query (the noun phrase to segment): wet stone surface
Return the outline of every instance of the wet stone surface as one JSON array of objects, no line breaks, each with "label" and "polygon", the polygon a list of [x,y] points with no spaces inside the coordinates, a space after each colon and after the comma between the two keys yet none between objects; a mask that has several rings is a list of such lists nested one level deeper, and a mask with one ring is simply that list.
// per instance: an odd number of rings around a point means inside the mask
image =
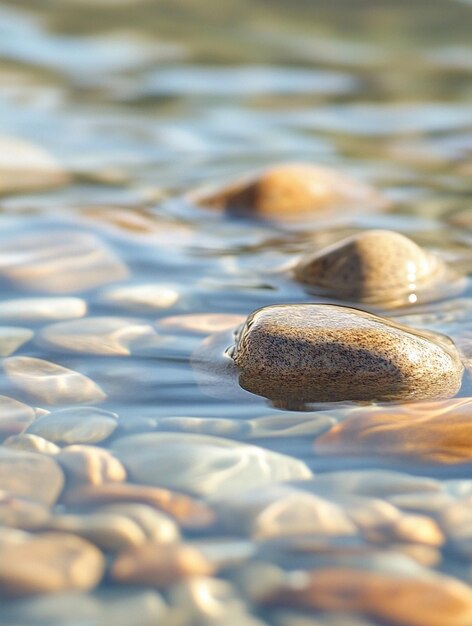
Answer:
[{"label": "wet stone surface", "polygon": [[0,626],[472,626],[472,211],[471,2],[467,0],[352,2],[345,0],[293,2],[86,0],[51,2],[0,0]]},{"label": "wet stone surface", "polygon": [[405,400],[448,397],[454,395],[460,388],[463,368],[459,355],[453,344],[444,338],[418,333],[405,326],[396,325],[388,320],[346,307],[303,304],[263,308],[253,313],[239,331],[231,355],[240,372],[239,384],[250,392],[280,401],[286,398],[301,401],[372,400]]}]

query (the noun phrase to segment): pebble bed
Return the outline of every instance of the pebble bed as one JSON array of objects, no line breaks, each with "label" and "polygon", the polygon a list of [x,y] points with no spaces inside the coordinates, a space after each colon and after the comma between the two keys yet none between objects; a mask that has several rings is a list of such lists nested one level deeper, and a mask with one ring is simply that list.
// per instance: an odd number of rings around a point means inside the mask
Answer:
[{"label": "pebble bed", "polygon": [[[0,2],[0,139],[0,626],[472,626],[472,210],[470,202],[472,163],[472,110],[464,79],[472,74],[470,37],[463,25],[472,23],[472,4],[464,2],[438,0],[442,11],[386,0],[385,13],[355,8],[347,19],[343,0],[317,11],[296,0],[297,16],[277,2],[272,12],[262,3],[229,0],[226,6],[201,4],[198,19],[214,28],[194,34],[194,4],[183,2],[179,13],[164,10],[156,39],[156,7],[146,1],[98,0],[92,25],[89,0],[71,0],[42,9],[28,2]],[[430,33],[432,40],[406,36],[407,26]]]}]

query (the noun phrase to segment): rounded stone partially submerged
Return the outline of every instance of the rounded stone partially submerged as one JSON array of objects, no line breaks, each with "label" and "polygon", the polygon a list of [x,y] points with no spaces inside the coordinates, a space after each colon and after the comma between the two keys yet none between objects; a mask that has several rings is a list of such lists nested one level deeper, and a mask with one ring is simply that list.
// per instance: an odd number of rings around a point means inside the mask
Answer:
[{"label": "rounded stone partially submerged", "polygon": [[352,179],[329,168],[305,163],[287,163],[270,167],[264,170],[242,178],[219,188],[202,188],[187,195],[188,200],[203,207],[218,209],[234,215],[292,220],[309,216],[327,215],[346,210],[369,211],[383,208],[386,203],[384,198],[369,186]]},{"label": "rounded stone partially submerged", "polygon": [[323,294],[359,302],[383,305],[401,305],[440,297],[449,286],[451,279],[458,279],[441,258],[422,248],[405,236],[395,232],[386,230],[373,230],[355,234],[317,252],[303,256],[294,269],[296,279],[314,288]]},{"label": "rounded stone partially submerged", "polygon": [[460,390],[463,367],[453,343],[447,337],[417,331],[391,321],[359,310],[332,305],[310,304],[296,304],[265,307],[254,312],[239,331],[235,345],[230,352],[240,372],[239,382],[244,389],[275,401],[316,402],[350,400],[396,400],[429,399],[453,396]]}]

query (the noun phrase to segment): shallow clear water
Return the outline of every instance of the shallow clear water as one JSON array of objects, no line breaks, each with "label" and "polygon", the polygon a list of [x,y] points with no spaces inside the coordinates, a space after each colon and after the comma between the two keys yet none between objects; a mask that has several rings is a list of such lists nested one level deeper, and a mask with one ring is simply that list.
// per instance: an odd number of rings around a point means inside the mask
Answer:
[{"label": "shallow clear water", "polygon": [[[169,624],[269,624],[303,626],[323,624],[430,624],[429,617],[417,622],[347,605],[269,609],[247,590],[252,577],[269,585],[273,573],[343,566],[424,579],[429,568],[472,584],[470,557],[471,430],[466,421],[472,414],[470,374],[466,373],[459,398],[445,403],[465,419],[454,449],[464,448],[464,463],[434,462],[410,434],[408,456],[394,447],[379,452],[375,447],[343,455],[319,454],[313,441],[338,422],[381,409],[344,403],[302,407],[305,411],[286,411],[215,376],[199,363],[202,341],[214,330],[234,330],[249,312],[264,305],[317,300],[280,269],[298,255],[367,228],[391,228],[436,251],[465,275],[472,269],[472,44],[472,4],[461,0],[352,2],[346,0],[206,3],[117,0],[51,0],[0,2],[0,135],[28,141],[51,153],[69,178],[61,187],[36,193],[18,184],[13,189],[1,167],[10,151],[0,156],[0,327],[0,347],[5,360],[0,377],[0,394],[41,410],[96,405],[120,415],[113,434],[92,443],[108,448],[126,434],[162,432],[201,433],[252,444],[302,460],[315,474],[306,490],[337,504],[357,528],[337,533],[333,511],[311,528],[287,517],[278,536],[268,515],[255,523],[255,508],[237,503],[242,484],[260,491],[260,503],[278,480],[269,462],[258,482],[243,449],[234,453],[249,469],[227,492],[228,504],[193,457],[214,452],[192,448],[194,434],[188,434],[189,468],[153,469],[147,483],[201,496],[216,513],[216,523],[200,530],[182,531],[184,539],[206,550],[226,588],[211,580],[204,591],[180,587],[184,582],[157,586],[169,608],[165,619],[153,596],[135,599],[147,625],[158,618]],[[289,160],[308,161],[334,167],[378,188],[392,203],[392,211],[293,225],[235,220],[187,205],[181,195],[198,184],[226,180],[261,166]],[[0,624],[57,624],[135,623],[110,590],[120,588],[106,576],[94,596],[101,607],[88,606],[84,597],[39,596],[39,600],[0,600]],[[405,309],[370,309],[415,327],[446,333],[472,358],[472,283],[468,279],[459,293]],[[441,537],[394,531],[388,526],[397,515],[422,515],[412,526],[434,523]],[[51,385],[44,382],[44,365],[17,357],[40,358],[88,377],[67,374]],[[8,402],[0,417],[2,438],[18,434],[32,418],[13,419]],[[434,417],[445,408],[441,403],[411,410]],[[64,493],[54,515],[84,511],[67,505]],[[359,517],[363,506],[375,520],[375,532]],[[202,470],[203,494],[190,485]],[[441,443],[450,438],[448,423],[438,430]],[[215,476],[235,468],[215,462]],[[391,413],[409,412],[408,405],[386,408]],[[294,501],[301,518],[314,516]],[[10,302],[22,298],[48,298],[40,302]],[[201,598],[215,595],[213,610]],[[412,600],[411,613],[423,613]],[[34,532],[54,527],[43,522]],[[114,552],[105,550],[109,567]]]}]

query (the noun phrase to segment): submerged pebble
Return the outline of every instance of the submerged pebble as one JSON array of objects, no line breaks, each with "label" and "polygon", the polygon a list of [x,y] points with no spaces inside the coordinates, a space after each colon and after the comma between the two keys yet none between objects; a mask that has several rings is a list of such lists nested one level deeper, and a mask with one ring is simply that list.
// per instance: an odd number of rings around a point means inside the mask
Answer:
[{"label": "submerged pebble", "polygon": [[109,482],[123,482],[126,478],[126,471],[122,464],[109,450],[90,445],[70,445],[61,450],[56,459],[65,473],[67,480],[69,486],[82,484],[97,485]]},{"label": "submerged pebble", "polygon": [[78,318],[86,314],[87,310],[87,304],[82,298],[68,297],[38,297],[36,298],[19,298],[0,302],[0,320],[14,322],[35,322],[49,321]]},{"label": "submerged pebble", "polygon": [[64,476],[60,467],[51,456],[12,449],[0,446],[0,489],[13,495],[26,498],[53,506],[61,492],[64,484]]},{"label": "submerged pebble", "polygon": [[215,569],[212,563],[205,557],[203,553],[193,546],[184,544],[170,545],[143,544],[145,545],[125,551],[118,556],[113,563],[110,572],[113,581],[123,584],[140,584],[155,587],[165,587],[187,577],[213,574]]},{"label": "submerged pebble", "polygon": [[[3,539],[10,543],[11,535],[5,536],[5,528],[19,529],[30,530],[43,527],[50,515],[50,510],[47,504],[29,499],[28,497],[16,497],[4,491],[0,491],[0,543],[4,543]],[[26,538],[23,535],[22,539]]]},{"label": "submerged pebble", "polygon": [[109,437],[117,427],[117,414],[94,407],[81,406],[54,411],[35,420],[25,432],[38,435],[52,442],[60,445],[75,444],[88,444],[97,443]]},{"label": "submerged pebble", "polygon": [[158,323],[158,327],[167,331],[192,333],[199,335],[208,335],[213,333],[231,329],[244,321],[244,317],[236,314],[212,313],[195,313],[193,314],[178,315],[162,318]]},{"label": "submerged pebble", "polygon": [[125,437],[113,443],[112,450],[125,465],[131,480],[144,484],[178,490],[195,495],[215,497],[230,490],[235,492],[280,481],[308,478],[312,475],[305,463],[294,458],[251,445],[241,443],[227,439],[201,435],[159,432]]},{"label": "submerged pebble", "polygon": [[266,307],[253,312],[239,332],[231,355],[240,371],[239,383],[244,389],[274,400],[310,401],[427,399],[452,396],[460,390],[463,367],[454,345],[445,337],[420,332],[368,313],[348,308],[331,305],[305,304]]},{"label": "submerged pebble", "polygon": [[119,515],[131,520],[137,524],[143,533],[146,542],[153,543],[172,543],[178,541],[180,537],[179,529],[176,523],[172,518],[160,511],[146,504],[121,502],[121,503],[102,504],[94,509],[94,513]]},{"label": "submerged pebble", "polygon": [[34,144],[15,137],[1,136],[0,141],[0,194],[24,193],[63,186],[69,182],[69,176],[56,160],[44,149]]},{"label": "submerged pebble", "polygon": [[33,398],[51,405],[74,403],[90,403],[103,401],[106,396],[100,387],[88,377],[78,372],[64,367],[56,363],[42,359],[26,356],[18,356],[5,359],[3,365],[6,374],[13,384]]},{"label": "submerged pebble", "polygon": [[70,590],[86,590],[95,587],[99,582],[103,574],[105,563],[102,553],[90,543],[74,535],[52,532],[28,537],[23,541],[14,545],[0,546],[0,596],[9,599],[19,597]]},{"label": "submerged pebble", "polygon": [[205,504],[187,495],[166,489],[127,483],[108,482],[100,485],[86,485],[67,490],[62,500],[69,506],[89,506],[116,503],[142,503],[161,510],[177,521],[181,527],[193,529],[204,528],[212,524],[214,517],[212,510]]},{"label": "submerged pebble", "polygon": [[315,445],[316,452],[321,455],[376,456],[400,459],[427,464],[455,465],[472,462],[472,422],[470,418],[472,409],[472,398],[462,398],[432,403],[414,403],[403,406],[365,408],[357,414],[335,426],[316,440]]},{"label": "submerged pebble", "polygon": [[104,302],[131,311],[147,313],[159,312],[170,308],[178,302],[179,298],[179,292],[174,288],[164,285],[156,283],[143,283],[109,287],[104,291],[102,295]]},{"label": "submerged pebble", "polygon": [[302,573],[287,584],[276,589],[267,595],[264,604],[287,607],[294,606],[303,609],[363,614],[376,620],[398,626],[468,626],[472,620],[472,591],[469,586],[448,576],[430,573],[415,577],[382,572],[345,568],[323,568],[310,572]]},{"label": "submerged pebble", "polygon": [[309,535],[332,536],[351,536],[356,534],[356,527],[340,506],[323,498],[295,488],[282,485],[274,485],[263,488],[251,489],[240,494],[223,496],[216,502],[217,511],[226,528],[232,532],[248,534],[252,539],[261,540],[270,538]]},{"label": "submerged pebble", "polygon": [[44,454],[56,455],[60,450],[60,448],[52,442],[38,435],[26,432],[21,434],[12,436],[6,439],[3,443],[4,447]]},{"label": "submerged pebble", "polygon": [[85,515],[73,514],[56,515],[49,520],[46,525],[46,530],[69,533],[87,540],[105,552],[115,553],[128,548],[142,544],[146,541],[146,536],[139,526],[132,520],[122,515],[111,513],[89,513]]},{"label": "submerged pebble", "polygon": [[50,325],[43,329],[39,334],[37,341],[41,346],[51,349],[68,352],[95,355],[125,356],[130,354],[132,344],[139,340],[145,343],[155,337],[156,333],[152,326],[143,322],[119,317],[88,317],[79,320],[65,321]]},{"label": "submerged pebble", "polygon": [[7,357],[14,353],[34,336],[34,332],[28,328],[0,326],[0,357]]},{"label": "submerged pebble", "polygon": [[354,211],[361,212],[383,209],[386,203],[384,198],[369,186],[331,169],[306,163],[288,163],[270,167],[262,171],[233,182],[219,188],[202,188],[187,195],[188,199],[200,206],[222,210],[232,214],[270,219],[293,220]]},{"label": "submerged pebble", "polygon": [[6,396],[0,395],[0,438],[7,437],[10,435],[19,434],[35,419],[36,415],[35,410],[31,407],[15,399]]},{"label": "submerged pebble", "polygon": [[82,232],[48,230],[48,231],[10,236],[2,242],[2,255],[0,259],[0,278],[9,281],[18,288],[27,291],[56,294],[72,294],[124,279],[128,274],[127,267],[103,241],[94,235]]},{"label": "submerged pebble", "polygon": [[410,239],[398,233],[384,230],[373,230],[361,232],[314,253],[303,256],[296,266],[294,272],[297,279],[315,289],[319,288],[321,294],[327,295],[346,300],[389,306],[413,303],[421,300],[442,297],[454,276],[441,258],[420,247]]}]

